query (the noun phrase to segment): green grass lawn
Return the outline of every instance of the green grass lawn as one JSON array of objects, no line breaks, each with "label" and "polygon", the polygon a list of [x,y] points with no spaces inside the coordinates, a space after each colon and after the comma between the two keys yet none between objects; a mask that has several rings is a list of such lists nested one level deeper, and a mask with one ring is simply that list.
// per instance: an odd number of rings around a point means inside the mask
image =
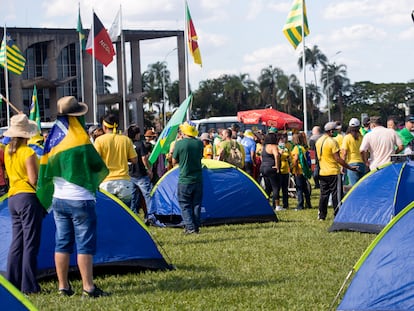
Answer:
[{"label": "green grass lawn", "polygon": [[[332,208],[329,209],[327,221],[323,222],[317,220],[318,191],[312,191],[313,210],[278,212],[279,222],[203,227],[199,235],[183,235],[181,229],[151,227],[150,230],[167,258],[177,268],[172,271],[147,272],[136,274],[97,276],[96,284],[113,294],[109,297],[81,300],[81,280],[73,280],[72,284],[77,294],[72,297],[58,297],[57,292],[57,284],[55,280],[41,283],[43,290],[42,294],[30,296],[30,300],[41,310],[327,310],[337,293],[349,271],[365,249],[376,235],[347,232],[328,233],[327,229],[332,223]],[[290,206],[295,207],[296,199],[290,199]]]}]

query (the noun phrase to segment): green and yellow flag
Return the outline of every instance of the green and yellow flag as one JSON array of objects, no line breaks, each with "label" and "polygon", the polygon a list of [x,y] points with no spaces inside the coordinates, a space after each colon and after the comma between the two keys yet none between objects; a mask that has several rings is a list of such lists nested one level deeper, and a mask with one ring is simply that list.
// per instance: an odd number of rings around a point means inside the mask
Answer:
[{"label": "green and yellow flag", "polygon": [[192,101],[192,94],[190,94],[181,104],[179,108],[175,111],[168,123],[161,133],[150,155],[149,160],[150,164],[154,164],[158,157],[161,153],[168,154],[171,142],[175,140],[177,135],[179,126],[184,120],[187,114],[188,107],[189,107]]},{"label": "green and yellow flag", "polygon": [[294,0],[293,3],[292,8],[288,16],[286,23],[283,28],[283,32],[286,37],[295,49],[299,44],[302,40],[302,26],[304,26],[304,34],[306,37],[309,33],[308,23],[307,20],[305,0]]},{"label": "green and yellow flag", "polygon": [[67,181],[87,189],[94,195],[100,184],[109,172],[105,164],[91,142],[87,133],[78,117],[70,116],[59,116],[56,121],[49,134],[44,146],[44,153],[40,160],[40,165],[37,189],[37,196],[45,209],[49,209],[51,205],[54,190],[53,177],[61,177]]},{"label": "green and yellow flag", "polygon": [[26,60],[20,50],[11,38],[10,34],[6,33],[5,37],[3,38],[2,43],[0,49],[0,65],[10,71],[20,76],[24,69]]},{"label": "green and yellow flag", "polygon": [[80,12],[80,7],[78,10],[78,18],[77,27],[77,31],[79,35],[79,41],[81,48],[81,50],[85,50],[86,46],[86,37],[85,32],[82,25],[81,17]]},{"label": "green and yellow flag", "polygon": [[33,93],[32,98],[32,102],[30,108],[30,110],[29,119],[34,121],[36,122],[38,126],[39,132],[41,131],[41,127],[40,114],[39,106],[38,102],[36,85],[34,85]]}]

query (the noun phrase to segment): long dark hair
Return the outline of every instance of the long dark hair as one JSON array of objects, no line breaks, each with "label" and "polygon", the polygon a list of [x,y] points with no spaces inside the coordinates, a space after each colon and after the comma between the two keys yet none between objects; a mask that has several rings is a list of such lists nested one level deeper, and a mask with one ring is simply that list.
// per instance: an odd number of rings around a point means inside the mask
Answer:
[{"label": "long dark hair", "polygon": [[359,140],[357,139],[359,138],[361,134],[359,130],[359,127],[355,127],[349,126],[347,130],[346,134],[351,134],[353,136],[355,140]]}]

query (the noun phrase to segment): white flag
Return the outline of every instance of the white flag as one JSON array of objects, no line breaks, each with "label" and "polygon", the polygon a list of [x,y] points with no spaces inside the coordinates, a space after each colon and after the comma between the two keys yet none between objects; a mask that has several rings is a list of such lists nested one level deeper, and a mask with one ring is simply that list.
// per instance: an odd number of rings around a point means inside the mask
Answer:
[{"label": "white flag", "polygon": [[121,9],[120,9],[117,14],[109,30],[109,35],[112,41],[113,42],[117,41],[119,36],[121,35],[121,27],[122,29],[121,22]]}]

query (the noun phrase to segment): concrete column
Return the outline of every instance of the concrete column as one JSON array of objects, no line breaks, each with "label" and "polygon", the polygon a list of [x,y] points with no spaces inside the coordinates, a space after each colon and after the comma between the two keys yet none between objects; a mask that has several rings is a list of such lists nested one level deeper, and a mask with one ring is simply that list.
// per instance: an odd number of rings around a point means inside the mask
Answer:
[{"label": "concrete column", "polygon": [[[48,42],[47,49],[48,80],[57,80],[58,76],[57,69],[57,59],[59,52],[57,49],[55,40],[53,40]],[[49,90],[49,97],[50,113],[51,119],[55,119],[57,114],[57,104],[58,96],[56,87],[50,87]]]},{"label": "concrete column", "polygon": [[[122,53],[121,42],[116,42],[116,54],[117,74],[117,80],[118,92],[121,96],[121,100],[119,103],[119,124],[120,128],[126,130],[126,128],[124,128],[124,111],[125,107],[123,107],[123,98],[125,95],[124,93],[123,95],[122,76]],[[128,117],[128,108],[127,110],[127,119]],[[128,121],[127,124],[129,123]]]},{"label": "concrete column", "polygon": [[177,50],[179,77],[179,95],[180,105],[185,99],[187,94],[186,93],[186,77],[185,54],[185,50],[184,33],[181,34],[183,35],[178,35],[177,38]]},{"label": "concrete column", "polygon": [[[140,41],[139,40],[130,42],[131,54],[131,61],[132,83],[132,93],[137,94],[141,94],[142,90],[142,76],[141,72],[140,51]],[[137,124],[140,128],[143,133],[144,130],[144,119],[143,100],[143,96],[137,96],[136,101],[136,116]]]}]

